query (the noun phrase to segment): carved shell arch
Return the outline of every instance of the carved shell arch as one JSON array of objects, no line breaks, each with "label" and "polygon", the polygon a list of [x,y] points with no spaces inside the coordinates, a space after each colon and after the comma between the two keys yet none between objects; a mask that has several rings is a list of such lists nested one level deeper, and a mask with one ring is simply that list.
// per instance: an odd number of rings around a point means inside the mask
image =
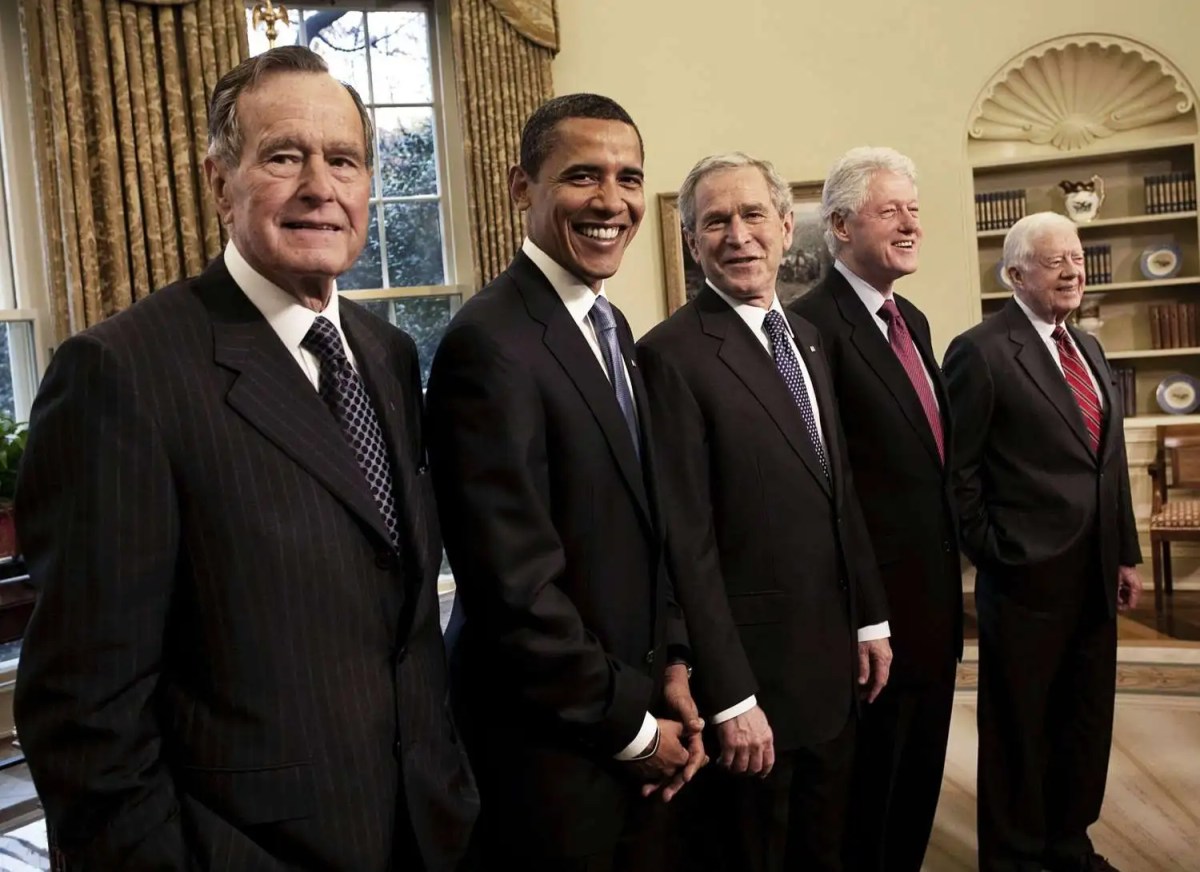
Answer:
[{"label": "carved shell arch", "polygon": [[1169,61],[1149,47],[1127,38],[1102,34],[1087,34],[1064,37],[1039,44],[1010,60],[987,83],[973,106],[968,132],[971,139],[1021,141],[1068,150],[1081,149],[1115,133],[1152,125],[1193,112],[1196,101],[1194,92],[1182,73]]}]

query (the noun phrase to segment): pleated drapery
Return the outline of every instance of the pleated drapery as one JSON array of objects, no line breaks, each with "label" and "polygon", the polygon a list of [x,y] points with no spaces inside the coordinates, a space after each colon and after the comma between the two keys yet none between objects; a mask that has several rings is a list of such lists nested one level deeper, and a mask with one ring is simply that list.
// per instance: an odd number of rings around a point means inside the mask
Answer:
[{"label": "pleated drapery", "polygon": [[221,250],[222,232],[214,205],[206,193],[202,165],[207,146],[207,101],[219,77],[249,55],[242,0],[22,0],[22,17],[34,103],[36,157],[56,339],[63,338],[108,317],[165,284],[198,272]]},{"label": "pleated drapery", "polygon": [[511,204],[507,186],[507,169],[518,158],[521,126],[536,107],[553,96],[551,61],[558,45],[553,0],[452,0],[452,29],[465,149],[475,286],[479,288],[503,271],[521,243],[523,232],[520,214]]}]

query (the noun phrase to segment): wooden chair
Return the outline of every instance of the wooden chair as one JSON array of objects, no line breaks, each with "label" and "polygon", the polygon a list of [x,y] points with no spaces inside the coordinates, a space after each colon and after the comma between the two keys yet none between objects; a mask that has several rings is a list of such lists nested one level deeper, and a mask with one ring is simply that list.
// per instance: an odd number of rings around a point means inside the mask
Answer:
[{"label": "wooden chair", "polygon": [[1153,483],[1153,499],[1150,523],[1150,536],[1156,608],[1162,605],[1160,591],[1170,597],[1174,591],[1170,549],[1172,541],[1200,541],[1200,499],[1178,498],[1168,499],[1170,489],[1192,489],[1200,491],[1200,425],[1158,427],[1156,431],[1157,446],[1155,459],[1149,470]]}]

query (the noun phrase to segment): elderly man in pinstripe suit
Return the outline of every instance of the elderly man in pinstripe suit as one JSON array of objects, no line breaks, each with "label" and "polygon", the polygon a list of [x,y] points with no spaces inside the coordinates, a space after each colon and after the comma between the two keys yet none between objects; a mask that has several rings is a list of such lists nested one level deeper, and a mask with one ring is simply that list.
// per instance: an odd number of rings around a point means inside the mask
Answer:
[{"label": "elderly man in pinstripe suit", "polygon": [[294,45],[247,60],[218,83],[212,100],[207,177],[231,243],[202,275],[178,282],[60,346],[36,402],[18,496],[19,530],[39,600],[28,631],[17,680],[16,719],[47,819],[58,868],[96,870],[443,870],[456,866],[477,808],[477,794],[446,703],[444,655],[434,589],[442,544],[425,467],[417,354],[411,338],[337,295],[333,281],[355,261],[366,239],[372,157],[370,121],[356,93],[331,78],[318,55]]}]

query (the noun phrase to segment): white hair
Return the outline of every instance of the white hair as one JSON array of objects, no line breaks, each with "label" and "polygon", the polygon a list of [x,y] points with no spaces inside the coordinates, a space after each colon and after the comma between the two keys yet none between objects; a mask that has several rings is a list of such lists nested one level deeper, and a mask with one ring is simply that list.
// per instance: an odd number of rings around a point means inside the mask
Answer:
[{"label": "white hair", "polygon": [[845,220],[862,208],[868,197],[871,183],[877,172],[889,171],[905,177],[915,186],[917,181],[916,167],[911,159],[892,148],[862,146],[853,148],[843,154],[830,169],[822,190],[821,217],[824,227],[824,237],[830,252],[836,256],[842,244],[833,231],[833,216],[838,215]]},{"label": "white hair", "polygon": [[790,186],[769,161],[752,158],[741,151],[704,157],[691,169],[680,188],[678,202],[681,225],[687,233],[696,233],[696,190],[701,180],[707,175],[718,171],[743,167],[754,167],[762,173],[771,197],[772,204],[782,218],[791,212],[792,200]]},{"label": "white hair", "polygon": [[1059,230],[1068,231],[1077,237],[1078,233],[1077,225],[1067,217],[1058,213],[1046,211],[1027,215],[1016,222],[1009,230],[1005,237],[1003,248],[1003,268],[1006,272],[1009,267],[1028,268],[1035,256],[1035,241],[1049,232]]}]

